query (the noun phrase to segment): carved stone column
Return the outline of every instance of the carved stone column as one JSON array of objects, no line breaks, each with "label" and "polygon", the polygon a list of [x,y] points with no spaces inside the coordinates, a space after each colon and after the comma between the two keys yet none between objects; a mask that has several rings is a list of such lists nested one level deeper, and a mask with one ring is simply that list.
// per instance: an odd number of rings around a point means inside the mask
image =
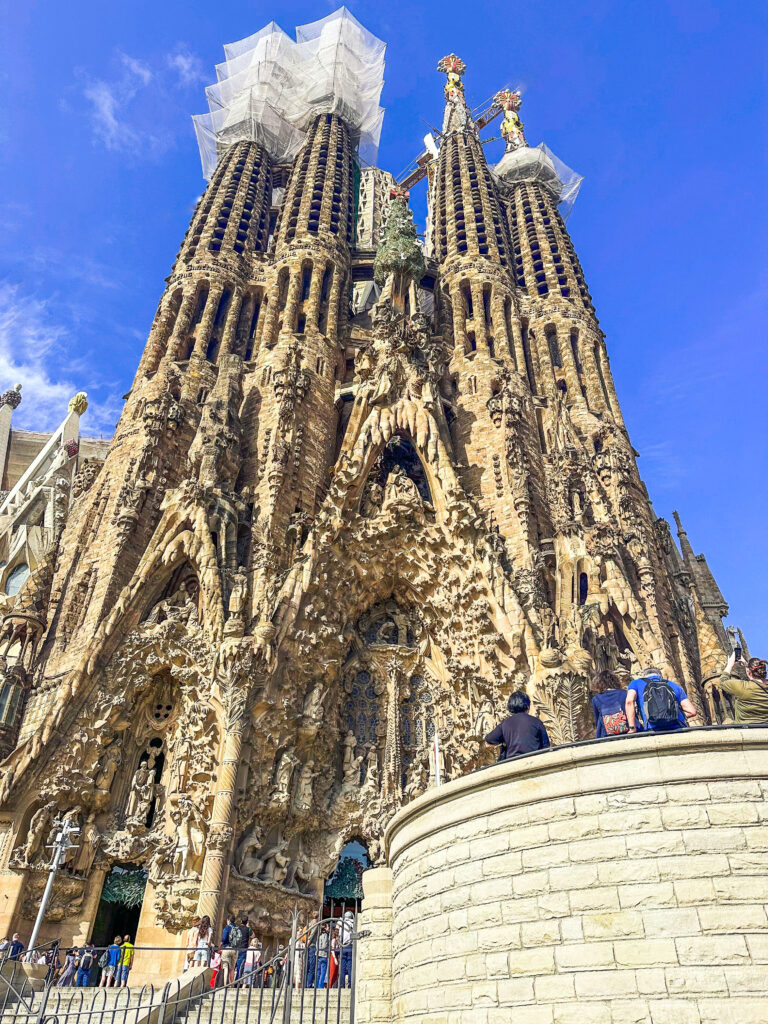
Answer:
[{"label": "carved stone column", "polygon": [[235,798],[237,777],[242,751],[245,728],[248,691],[251,684],[244,670],[244,659],[238,655],[244,650],[239,640],[226,641],[220,652],[220,673],[226,713],[224,728],[225,740],[221,763],[219,767],[210,828],[208,833],[197,910],[199,916],[209,915],[215,932],[218,928],[227,869],[234,833]]}]

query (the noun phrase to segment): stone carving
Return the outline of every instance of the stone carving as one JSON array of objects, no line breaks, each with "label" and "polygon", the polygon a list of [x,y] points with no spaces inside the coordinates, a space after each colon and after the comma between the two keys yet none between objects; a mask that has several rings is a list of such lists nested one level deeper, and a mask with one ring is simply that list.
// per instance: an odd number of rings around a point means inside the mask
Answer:
[{"label": "stone carving", "polygon": [[[359,838],[381,863],[383,830],[394,811],[436,782],[475,769],[494,757],[481,740],[502,714],[510,689],[525,687],[556,743],[588,735],[588,680],[595,669],[636,670],[640,661],[657,661],[695,695],[706,658],[716,662],[719,648],[714,599],[702,603],[704,566],[655,521],[615,399],[602,338],[551,191],[540,181],[526,181],[539,248],[562,258],[570,295],[553,279],[544,298],[525,245],[515,283],[499,252],[510,243],[493,192],[517,203],[518,182],[488,173],[475,122],[462,97],[463,61],[451,54],[440,65],[448,77],[444,135],[433,177],[434,231],[425,263],[402,191],[392,198],[394,218],[379,257],[349,246],[352,184],[330,168],[349,166],[353,155],[337,123],[308,139],[311,174],[287,173],[285,209],[305,218],[317,200],[339,231],[313,231],[283,215],[268,247],[269,175],[235,142],[222,155],[215,196],[231,197],[232,227],[218,232],[221,202],[203,199],[172,275],[114,443],[103,465],[76,465],[62,453],[50,480],[57,537],[0,625],[0,658],[19,649],[19,663],[2,669],[26,701],[19,723],[0,737],[8,754],[0,768],[0,810],[18,837],[11,865],[42,877],[54,815],[77,814],[84,831],[65,873],[78,884],[61,895],[61,908],[76,907],[97,870],[125,862],[147,869],[155,891],[144,920],[175,933],[197,914],[246,909],[283,938],[292,906],[313,907],[348,838]],[[527,167],[516,93],[499,94],[509,157]],[[365,316],[347,317],[350,274],[366,276],[379,268]],[[460,229],[457,210],[475,211],[472,231]]]}]

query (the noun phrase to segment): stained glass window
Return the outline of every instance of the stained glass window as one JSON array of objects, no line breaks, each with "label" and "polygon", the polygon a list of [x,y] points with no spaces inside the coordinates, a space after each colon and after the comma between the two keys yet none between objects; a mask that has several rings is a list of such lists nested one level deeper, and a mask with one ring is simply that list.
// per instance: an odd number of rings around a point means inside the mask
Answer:
[{"label": "stained glass window", "polygon": [[345,704],[344,713],[346,728],[353,731],[359,743],[365,744],[377,742],[377,729],[380,712],[380,703],[374,680],[367,670],[359,670],[347,684],[348,696]]}]

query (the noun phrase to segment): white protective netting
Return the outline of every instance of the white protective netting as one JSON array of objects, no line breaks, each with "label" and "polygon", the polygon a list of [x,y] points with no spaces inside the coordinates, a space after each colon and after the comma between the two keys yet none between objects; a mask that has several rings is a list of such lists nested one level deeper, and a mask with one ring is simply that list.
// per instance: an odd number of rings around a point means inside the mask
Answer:
[{"label": "white protective netting", "polygon": [[507,152],[493,169],[495,175],[508,185],[532,181],[536,181],[545,185],[556,198],[563,220],[567,219],[572,210],[584,178],[564,164],[543,142],[536,147],[523,146],[514,150]]},{"label": "white protective netting", "polygon": [[260,142],[277,162],[291,161],[300,148],[307,129],[317,114],[335,113],[346,122],[363,161],[375,164],[384,111],[379,105],[382,87],[386,44],[367,31],[345,7],[319,21],[297,28],[295,42],[274,21],[250,37],[224,46],[225,61],[216,67],[217,82],[205,90],[210,113],[193,116],[205,178],[210,178],[222,153],[231,145],[244,139]]}]

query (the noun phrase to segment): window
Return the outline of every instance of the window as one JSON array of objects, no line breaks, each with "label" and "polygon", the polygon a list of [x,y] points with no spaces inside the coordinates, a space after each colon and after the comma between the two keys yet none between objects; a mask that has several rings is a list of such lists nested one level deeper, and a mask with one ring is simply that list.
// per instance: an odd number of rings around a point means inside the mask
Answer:
[{"label": "window", "polygon": [[545,334],[553,367],[562,367],[562,359],[556,331],[550,328]]},{"label": "window", "polygon": [[0,690],[0,725],[11,727],[15,726],[18,716],[23,694],[23,690],[20,684],[11,682],[5,682]]},{"label": "window", "polygon": [[301,294],[301,301],[305,301],[309,299],[311,283],[312,269],[311,265],[305,265],[302,269]]},{"label": "window", "polygon": [[587,574],[582,572],[579,576],[579,605],[584,605],[586,602],[588,591],[588,578]]},{"label": "window", "polygon": [[7,596],[14,596],[18,594],[30,574],[28,563],[23,562],[16,565],[11,571],[6,580],[5,589]]}]

